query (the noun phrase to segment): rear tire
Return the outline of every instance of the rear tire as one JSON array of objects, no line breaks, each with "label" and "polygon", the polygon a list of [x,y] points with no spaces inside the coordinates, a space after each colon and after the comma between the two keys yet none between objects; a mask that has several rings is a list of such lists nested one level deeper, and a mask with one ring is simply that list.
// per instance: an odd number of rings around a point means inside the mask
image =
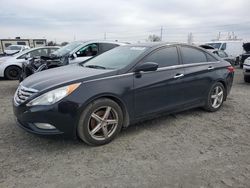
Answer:
[{"label": "rear tire", "polygon": [[250,76],[244,76],[244,80],[245,82],[250,83]]},{"label": "rear tire", "polygon": [[17,66],[10,66],[6,68],[5,73],[5,78],[9,79],[10,80],[18,80],[21,74],[21,68]]},{"label": "rear tire", "polygon": [[106,144],[112,141],[120,131],[122,127],[123,123],[123,113],[120,107],[117,103],[112,100],[105,98],[101,98],[89,104],[81,114],[77,129],[77,133],[80,139],[89,145],[96,145],[94,146],[102,145]]},{"label": "rear tire", "polygon": [[205,106],[204,107],[205,110],[210,112],[214,112],[220,109],[223,104],[226,94],[225,88],[222,83],[218,82],[214,84],[213,84],[208,94],[208,95]]}]

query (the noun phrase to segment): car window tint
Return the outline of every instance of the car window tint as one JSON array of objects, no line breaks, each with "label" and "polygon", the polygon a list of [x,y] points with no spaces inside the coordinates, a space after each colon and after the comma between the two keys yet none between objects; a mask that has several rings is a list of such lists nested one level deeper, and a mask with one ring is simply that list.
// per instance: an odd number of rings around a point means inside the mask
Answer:
[{"label": "car window tint", "polygon": [[176,47],[167,47],[169,48],[165,48],[158,50],[145,58],[143,61],[144,62],[153,62],[158,63],[159,67],[164,67],[168,66],[177,65],[179,64],[179,61],[177,49]]},{"label": "car window tint", "polygon": [[183,64],[199,63],[203,62],[207,62],[207,59],[205,54],[200,50],[194,48],[186,47],[181,47],[182,56]]},{"label": "car window tint", "polygon": [[[208,63],[209,62],[213,62],[218,61],[216,58],[211,55],[207,53],[206,54]],[[215,51],[214,54],[218,55],[218,54],[217,50],[215,54]]]},{"label": "car window tint", "polygon": [[102,53],[112,49],[119,46],[118,44],[106,43],[100,43],[99,45],[100,49],[100,53]]}]

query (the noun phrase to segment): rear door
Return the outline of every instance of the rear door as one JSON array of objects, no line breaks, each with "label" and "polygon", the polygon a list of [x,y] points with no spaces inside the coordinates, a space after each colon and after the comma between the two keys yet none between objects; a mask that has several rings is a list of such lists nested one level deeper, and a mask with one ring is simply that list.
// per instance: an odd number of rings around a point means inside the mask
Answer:
[{"label": "rear door", "polygon": [[184,45],[180,47],[182,61],[185,73],[185,78],[184,76],[183,80],[185,83],[185,88],[182,89],[186,92],[186,97],[187,103],[195,105],[197,102],[197,104],[203,101],[207,94],[208,90],[213,82],[214,78],[213,79],[215,73],[216,63],[218,63],[218,60],[216,59],[208,53],[205,52],[197,48],[196,48],[189,46],[184,46]]},{"label": "rear door", "polygon": [[184,74],[184,70],[179,63],[179,57],[178,52],[176,47],[164,47],[156,50],[143,59],[141,63],[152,62],[158,63],[159,67],[158,70],[150,72],[141,72],[139,76],[137,75],[134,76],[135,104],[135,117],[145,116],[149,114],[169,109],[170,110],[183,103],[183,97],[184,93],[182,91],[183,84],[182,83],[182,78]]}]

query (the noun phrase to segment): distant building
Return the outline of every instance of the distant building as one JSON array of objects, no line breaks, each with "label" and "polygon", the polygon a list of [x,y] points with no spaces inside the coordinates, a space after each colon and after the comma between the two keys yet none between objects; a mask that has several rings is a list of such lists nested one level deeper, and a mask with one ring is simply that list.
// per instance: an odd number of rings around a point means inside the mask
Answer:
[{"label": "distant building", "polygon": [[22,39],[19,37],[14,38],[16,39],[0,39],[0,54],[2,54],[7,47],[11,45],[26,45],[31,47],[31,48],[35,47],[46,46],[47,44],[47,43],[46,39]]}]

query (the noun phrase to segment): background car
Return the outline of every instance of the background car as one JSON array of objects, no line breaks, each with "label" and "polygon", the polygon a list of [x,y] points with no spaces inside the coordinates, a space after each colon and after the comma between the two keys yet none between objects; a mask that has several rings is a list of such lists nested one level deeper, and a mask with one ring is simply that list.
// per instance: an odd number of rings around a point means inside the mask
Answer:
[{"label": "background car", "polygon": [[225,51],[228,55],[234,57],[234,58],[238,57],[241,53],[242,54],[244,50],[242,46],[243,45],[243,41],[231,40],[232,41],[228,40],[224,40],[226,41],[215,41],[207,42],[206,45],[209,45],[219,50]]},{"label": "background car", "polygon": [[243,67],[244,81],[250,83],[250,57],[248,58],[244,61]]},{"label": "background car", "polygon": [[8,79],[13,80],[19,79],[20,75],[21,75],[22,65],[23,63],[27,61],[28,58],[39,56],[48,56],[55,51],[59,49],[59,47],[54,46],[52,47],[47,46],[43,47],[40,47],[34,48],[20,52],[12,56],[5,57],[1,57],[0,60],[0,77],[4,77]]},{"label": "background car", "polygon": [[243,65],[245,61],[249,56],[250,58],[250,43],[244,43],[243,46],[245,53],[241,54],[239,58],[240,67],[243,68]]},{"label": "background car", "polygon": [[229,62],[230,64],[234,66],[235,64],[236,66],[236,58],[233,57],[228,55],[225,51],[221,50],[219,50],[213,47],[214,46],[206,45],[201,45],[199,46],[207,50],[223,59]]},{"label": "background car", "polygon": [[38,59],[32,59],[29,61],[23,64],[21,76],[21,80],[37,72],[39,72],[43,70],[62,66],[82,62],[100,54],[116,47],[126,45],[126,43],[122,43],[106,41],[86,41],[84,42],[80,41],[77,41],[70,43],[51,54],[51,56],[46,58],[42,57]]},{"label": "background car", "polygon": [[4,54],[7,55],[13,55],[28,49],[30,49],[30,48],[29,46],[21,45],[12,45],[8,46],[4,51]]},{"label": "background car", "polygon": [[227,62],[201,48],[183,44],[148,43],[123,46],[115,48],[91,59],[87,62],[78,64],[75,66],[66,66],[55,69],[46,70],[30,76],[23,81],[19,86],[15,94],[13,108],[19,126],[27,131],[38,134],[47,135],[61,134],[74,138],[78,137],[88,144],[93,145],[101,145],[110,142],[119,132],[121,128],[142,120],[160,115],[164,113],[171,113],[197,107],[202,107],[211,112],[219,110],[229,94],[232,84],[234,73],[234,68]]}]

